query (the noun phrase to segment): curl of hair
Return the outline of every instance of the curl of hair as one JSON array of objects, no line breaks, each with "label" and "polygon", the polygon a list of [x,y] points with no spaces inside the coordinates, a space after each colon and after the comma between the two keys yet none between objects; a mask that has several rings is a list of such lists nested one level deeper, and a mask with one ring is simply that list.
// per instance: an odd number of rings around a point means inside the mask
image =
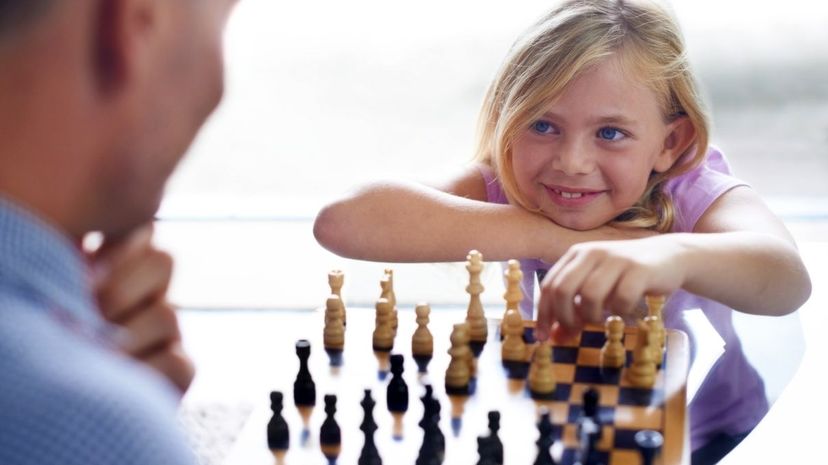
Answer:
[{"label": "curl of hair", "polygon": [[616,226],[654,229],[661,232],[669,231],[673,223],[674,211],[671,199],[663,191],[664,183],[702,163],[707,151],[709,136],[709,120],[686,56],[684,42],[676,20],[664,7],[647,0],[567,0],[544,16],[515,42],[487,92],[479,116],[475,160],[490,165],[495,171],[510,202],[534,211],[538,210],[519,192],[512,167],[512,141],[544,112],[544,108],[563,93],[567,85],[588,69],[609,56],[620,56],[624,69],[649,86],[656,95],[666,122],[682,117],[688,118],[695,131],[695,139],[669,170],[662,173],[652,173],[644,193],[637,202],[613,221]]}]

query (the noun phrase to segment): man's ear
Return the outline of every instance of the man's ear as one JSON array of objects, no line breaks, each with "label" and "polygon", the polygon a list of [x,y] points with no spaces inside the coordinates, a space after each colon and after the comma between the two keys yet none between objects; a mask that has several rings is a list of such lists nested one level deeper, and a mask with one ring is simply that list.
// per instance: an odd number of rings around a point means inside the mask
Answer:
[{"label": "man's ear", "polygon": [[656,159],[653,170],[657,172],[664,172],[671,168],[681,155],[687,151],[696,139],[696,131],[694,126],[687,116],[681,116],[668,124],[668,131],[664,140],[664,144],[661,152]]},{"label": "man's ear", "polygon": [[119,90],[137,76],[145,72],[152,56],[153,34],[157,27],[159,2],[155,0],[103,0],[98,3],[97,15],[93,20],[94,27],[93,50],[95,73],[100,89],[104,92],[111,92]]}]

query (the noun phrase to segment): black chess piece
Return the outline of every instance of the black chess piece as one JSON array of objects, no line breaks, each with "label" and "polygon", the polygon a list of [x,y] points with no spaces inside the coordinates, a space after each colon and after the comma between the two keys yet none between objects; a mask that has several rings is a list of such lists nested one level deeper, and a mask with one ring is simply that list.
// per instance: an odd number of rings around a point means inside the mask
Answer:
[{"label": "black chess piece", "polygon": [[402,376],[404,369],[404,359],[402,354],[392,354],[390,360],[392,377],[387,387],[387,406],[390,411],[399,413],[406,412],[408,408],[409,398],[408,387]]},{"label": "black chess piece", "polygon": [[541,410],[541,418],[537,425],[539,432],[539,437],[536,443],[538,447],[538,454],[534,463],[534,465],[555,465],[555,462],[551,454],[551,448],[554,442],[553,431],[553,426],[551,420],[549,409],[543,408]]},{"label": "black chess piece", "polygon": [[478,447],[477,449],[479,458],[476,465],[500,465],[494,458],[490,444],[490,438],[486,436],[481,436],[477,437]]},{"label": "black chess piece", "polygon": [[283,397],[282,392],[274,391],[270,393],[271,404],[271,408],[273,415],[268,424],[267,431],[268,446],[271,451],[286,451],[289,447],[289,429],[287,423],[281,414],[283,407]]},{"label": "black chess piece", "polygon": [[598,456],[597,445],[602,435],[602,425],[599,416],[599,392],[593,388],[589,388],[584,391],[582,395],[583,405],[583,412],[582,416],[578,421],[578,425],[577,429],[579,440],[579,455],[577,465],[603,465]]},{"label": "black chess piece", "polygon": [[425,395],[421,398],[424,410],[424,414],[419,426],[424,430],[423,440],[416,463],[416,465],[438,465],[442,463],[445,455],[445,438],[439,427],[440,412],[441,408],[439,401],[433,397],[433,389],[431,385],[425,385],[426,390]]},{"label": "black chess piece", "polygon": [[633,436],[642,459],[642,465],[653,465],[658,454],[663,444],[663,435],[657,431],[651,430],[640,430]]},{"label": "black chess piece", "polygon": [[320,443],[323,454],[329,461],[335,461],[341,450],[341,433],[340,428],[334,417],[336,410],[336,403],[337,399],[336,395],[325,395],[324,399],[325,405],[326,418],[323,423],[320,430]]},{"label": "black chess piece", "polygon": [[374,434],[377,429],[377,425],[373,417],[373,409],[376,403],[371,396],[370,388],[364,391],[364,397],[361,403],[364,413],[364,417],[360,429],[365,434],[365,441],[358,461],[358,465],[382,465],[382,461],[380,457],[374,441]]},{"label": "black chess piece", "polygon": [[314,406],[316,397],[315,385],[308,367],[308,361],[311,351],[310,341],[304,339],[300,339],[295,343],[296,353],[300,361],[300,368],[294,383],[294,403],[298,406]]},{"label": "black chess piece", "polygon": [[491,450],[492,457],[497,464],[502,465],[504,460],[503,455],[503,445],[498,435],[498,432],[500,428],[500,413],[497,411],[490,411],[488,414],[488,427],[490,431],[489,438],[489,446]]}]

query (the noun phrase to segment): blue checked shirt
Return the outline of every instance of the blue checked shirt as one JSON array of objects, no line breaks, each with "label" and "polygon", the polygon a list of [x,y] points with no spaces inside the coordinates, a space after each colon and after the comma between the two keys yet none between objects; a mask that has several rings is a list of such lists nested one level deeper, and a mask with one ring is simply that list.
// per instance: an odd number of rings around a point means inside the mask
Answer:
[{"label": "blue checked shirt", "polygon": [[161,376],[117,352],[112,343],[113,329],[100,316],[90,291],[86,264],[81,254],[68,238],[0,195],[0,465],[160,465],[165,464],[194,465],[195,461],[175,420],[176,398],[173,387]]}]

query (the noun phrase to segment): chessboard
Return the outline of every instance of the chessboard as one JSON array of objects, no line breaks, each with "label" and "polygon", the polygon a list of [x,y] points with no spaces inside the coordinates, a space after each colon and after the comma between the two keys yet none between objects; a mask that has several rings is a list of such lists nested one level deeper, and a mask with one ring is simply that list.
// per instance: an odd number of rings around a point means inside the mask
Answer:
[{"label": "chessboard", "polygon": [[[412,354],[412,336],[418,327],[413,309],[399,308],[393,348],[388,352],[374,350],[372,339],[376,321],[375,308],[348,308],[343,351],[332,356],[324,348],[325,309],[309,313],[287,312],[272,332],[278,351],[261,357],[272,361],[260,369],[272,371],[271,385],[264,386],[261,401],[248,420],[226,460],[225,465],[306,464],[332,464],[321,452],[320,429],[326,418],[324,395],[337,395],[335,418],[342,434],[337,464],[357,464],[366,439],[361,427],[366,413],[361,404],[367,389],[376,403],[372,414],[377,428],[372,437],[383,463],[415,464],[425,437],[419,425],[425,411],[420,400],[429,384],[441,407],[438,425],[445,439],[444,464],[478,464],[478,438],[489,436],[489,412],[499,411],[499,433],[505,464],[532,464],[539,455],[539,413],[549,411],[552,425],[551,455],[559,465],[575,464],[579,456],[578,425],[583,415],[583,392],[591,387],[599,393],[598,416],[601,433],[595,449],[597,463],[608,465],[637,465],[643,463],[632,437],[640,430],[660,431],[664,442],[655,464],[689,464],[689,443],[685,404],[689,351],[687,335],[667,329],[663,360],[652,388],[633,387],[619,370],[605,370],[599,365],[600,351],[605,341],[604,327],[588,327],[572,340],[553,342],[552,357],[556,384],[553,395],[544,400],[532,399],[525,379],[509,379],[501,358],[500,320],[488,319],[488,337],[476,361],[476,376],[472,379],[469,395],[447,395],[444,378],[451,359],[448,354],[453,325],[466,319],[466,309],[434,307],[428,326],[433,336],[434,352],[425,372],[420,372]],[[301,363],[296,355],[298,339],[309,341],[311,352],[305,364],[315,384],[315,407],[295,407],[293,391]],[[268,446],[268,424],[272,418],[270,391],[283,393],[282,415],[289,429],[289,447],[278,460]],[[408,410],[403,414],[390,412],[385,400],[390,379],[390,354],[402,354],[404,371],[401,376],[408,387]],[[628,361],[636,344],[637,328],[628,324],[623,333]],[[526,322],[525,338],[531,347],[531,322]],[[503,309],[486,309],[487,315],[499,314]]]}]

